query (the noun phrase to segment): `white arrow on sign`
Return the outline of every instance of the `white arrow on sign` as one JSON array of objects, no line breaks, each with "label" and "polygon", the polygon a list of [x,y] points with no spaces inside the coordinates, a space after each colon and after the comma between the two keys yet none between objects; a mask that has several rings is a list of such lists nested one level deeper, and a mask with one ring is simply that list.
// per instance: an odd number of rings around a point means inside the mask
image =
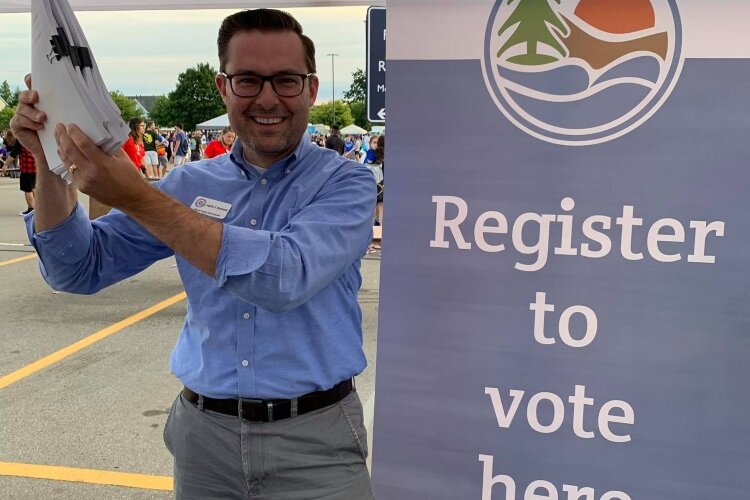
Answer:
[{"label": "white arrow on sign", "polygon": [[385,108],[382,108],[377,114],[377,116],[383,120],[385,120],[386,116]]}]

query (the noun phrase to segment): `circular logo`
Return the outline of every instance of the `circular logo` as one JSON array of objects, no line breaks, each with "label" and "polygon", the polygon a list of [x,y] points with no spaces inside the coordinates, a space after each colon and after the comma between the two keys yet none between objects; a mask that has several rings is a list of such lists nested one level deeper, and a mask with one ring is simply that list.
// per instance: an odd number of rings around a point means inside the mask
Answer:
[{"label": "circular logo", "polygon": [[674,88],[682,68],[682,28],[676,0],[496,0],[486,28],[482,67],[487,88],[500,111],[516,126],[533,136],[552,143],[567,145],[591,145],[615,139],[637,128],[658,110]]},{"label": "circular logo", "polygon": [[205,199],[203,198],[198,198],[195,202],[196,207],[204,207],[206,204],[207,203]]}]

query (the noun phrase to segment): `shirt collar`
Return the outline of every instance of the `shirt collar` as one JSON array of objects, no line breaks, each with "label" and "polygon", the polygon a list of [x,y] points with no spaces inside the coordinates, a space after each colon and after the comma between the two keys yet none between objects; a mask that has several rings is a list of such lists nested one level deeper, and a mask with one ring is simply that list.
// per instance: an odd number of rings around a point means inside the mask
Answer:
[{"label": "shirt collar", "polygon": [[[288,156],[271,165],[266,174],[268,176],[277,176],[279,172],[291,173],[299,163],[298,160],[305,156],[313,146],[310,139],[309,135],[305,132],[292,153]],[[247,173],[256,177],[260,175],[252,165],[245,160],[243,153],[243,146],[241,140],[237,140],[233,143],[230,155],[233,162]]]}]

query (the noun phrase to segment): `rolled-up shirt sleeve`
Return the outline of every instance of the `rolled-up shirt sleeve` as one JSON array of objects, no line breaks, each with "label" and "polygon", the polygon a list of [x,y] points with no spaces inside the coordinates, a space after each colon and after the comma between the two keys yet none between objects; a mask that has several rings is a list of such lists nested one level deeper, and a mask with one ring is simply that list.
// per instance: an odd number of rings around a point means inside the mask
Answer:
[{"label": "rolled-up shirt sleeve", "polygon": [[249,302],[272,312],[282,312],[296,308],[332,281],[364,254],[371,240],[372,230],[372,215],[375,204],[373,176],[364,168],[343,170],[323,188],[313,201],[305,206],[289,209],[289,221],[281,230],[273,232],[225,225],[221,250],[217,259],[216,278],[218,286]]},{"label": "rolled-up shirt sleeve", "polygon": [[225,224],[223,230],[221,250],[217,260],[216,273],[216,281],[221,288],[229,278],[248,274],[256,271],[266,264],[270,251],[272,233],[268,231],[254,231],[244,228]]}]

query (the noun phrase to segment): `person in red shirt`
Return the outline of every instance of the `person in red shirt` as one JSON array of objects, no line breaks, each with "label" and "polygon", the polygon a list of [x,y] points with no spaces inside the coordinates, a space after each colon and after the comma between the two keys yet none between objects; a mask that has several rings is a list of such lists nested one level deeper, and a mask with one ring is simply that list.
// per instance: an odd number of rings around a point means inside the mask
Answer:
[{"label": "person in red shirt", "polygon": [[129,122],[130,132],[127,140],[122,147],[123,151],[129,156],[135,167],[135,168],[145,174],[145,168],[144,163],[145,151],[143,139],[143,136],[145,132],[145,123],[143,119],[139,118],[132,118]]},{"label": "person in red shirt", "polygon": [[20,177],[20,189],[24,194],[27,205],[27,210],[20,212],[19,216],[25,216],[34,210],[34,195],[36,176],[36,167],[34,158],[31,154],[15,137],[11,130],[5,131],[5,140],[8,146],[8,157],[3,163],[2,170],[3,174],[6,172],[7,166],[15,161],[18,162]]},{"label": "person in red shirt", "polygon": [[206,148],[204,152],[204,158],[213,158],[227,153],[231,151],[231,148],[236,136],[230,127],[225,127],[222,132],[218,140],[211,141]]}]

